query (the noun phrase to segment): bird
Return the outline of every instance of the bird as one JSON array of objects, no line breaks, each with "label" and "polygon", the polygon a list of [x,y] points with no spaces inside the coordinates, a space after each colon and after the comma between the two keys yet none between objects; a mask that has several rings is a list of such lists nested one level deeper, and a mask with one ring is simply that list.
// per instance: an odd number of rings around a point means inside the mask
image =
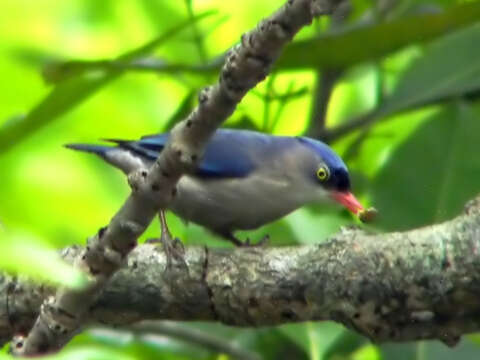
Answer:
[{"label": "bird", "polygon": [[[239,246],[249,244],[238,239],[235,235],[236,230],[252,230],[279,219],[299,208],[312,203],[339,203],[356,215],[360,215],[365,210],[351,191],[351,183],[348,169],[341,157],[328,145],[318,140],[303,136],[277,136],[249,130],[227,129],[223,128],[216,131],[206,146],[204,154],[195,171],[182,176],[178,182],[176,194],[168,209],[186,221],[196,223]],[[169,132],[160,134],[145,136],[137,140],[105,139],[115,145],[67,144],[68,148],[95,154],[110,164],[128,174],[141,168],[149,168],[164,148],[170,136]]]}]

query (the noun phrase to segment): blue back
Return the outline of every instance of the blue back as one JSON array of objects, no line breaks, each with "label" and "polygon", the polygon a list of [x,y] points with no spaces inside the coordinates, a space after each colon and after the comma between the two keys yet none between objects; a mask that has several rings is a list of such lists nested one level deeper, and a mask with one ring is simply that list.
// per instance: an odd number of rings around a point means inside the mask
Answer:
[{"label": "blue back", "polygon": [[[243,130],[219,129],[215,133],[207,145],[204,156],[196,171],[196,175],[207,178],[226,177],[245,177],[255,170],[258,164],[271,158],[300,144],[304,144],[323,159],[331,169],[347,169],[341,158],[327,145],[317,140],[304,137],[274,136],[253,131]],[[138,141],[118,141],[119,145],[152,160],[156,159],[168,140],[169,133],[147,136]]]},{"label": "blue back", "polygon": [[[203,158],[196,171],[197,175],[203,177],[244,177],[251,173],[255,168],[258,161],[254,154],[259,154],[266,155],[276,150],[280,150],[280,145],[275,141],[275,137],[252,131],[240,130],[219,129],[215,133],[207,145]],[[168,139],[169,133],[150,136],[147,136],[136,142],[128,142],[121,145],[153,160],[157,158],[159,153],[164,147]]]}]

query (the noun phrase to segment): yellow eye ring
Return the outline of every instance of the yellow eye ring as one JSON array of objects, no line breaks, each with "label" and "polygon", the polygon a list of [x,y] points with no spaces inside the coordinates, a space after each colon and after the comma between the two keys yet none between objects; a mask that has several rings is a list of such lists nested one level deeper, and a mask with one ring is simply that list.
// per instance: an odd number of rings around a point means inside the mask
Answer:
[{"label": "yellow eye ring", "polygon": [[327,181],[330,175],[328,170],[326,167],[322,166],[317,171],[317,178],[321,181]]}]

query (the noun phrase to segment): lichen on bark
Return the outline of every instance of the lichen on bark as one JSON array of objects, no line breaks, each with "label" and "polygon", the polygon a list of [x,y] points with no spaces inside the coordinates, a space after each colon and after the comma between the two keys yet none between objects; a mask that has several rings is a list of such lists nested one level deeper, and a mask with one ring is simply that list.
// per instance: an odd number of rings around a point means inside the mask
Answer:
[{"label": "lichen on bark", "polygon": [[[218,321],[229,325],[255,327],[277,325],[292,322],[323,320],[337,321],[376,342],[393,341],[397,342],[424,339],[438,339],[449,345],[454,345],[463,334],[480,330],[480,196],[467,206],[465,212],[451,221],[401,233],[369,234],[357,229],[346,229],[323,243],[302,246],[219,249],[200,247],[187,247],[185,256],[187,267],[176,262],[171,270],[166,271],[166,259],[160,247],[148,244],[142,245],[133,251],[126,266],[115,274],[95,303],[91,306],[85,318],[88,324],[126,325],[142,320],[187,320]],[[32,325],[43,299],[53,293],[53,289],[38,285],[3,274],[0,279],[0,341],[5,344],[16,332],[26,332]],[[71,247],[62,252],[66,260],[71,261],[82,251],[82,247]]]}]

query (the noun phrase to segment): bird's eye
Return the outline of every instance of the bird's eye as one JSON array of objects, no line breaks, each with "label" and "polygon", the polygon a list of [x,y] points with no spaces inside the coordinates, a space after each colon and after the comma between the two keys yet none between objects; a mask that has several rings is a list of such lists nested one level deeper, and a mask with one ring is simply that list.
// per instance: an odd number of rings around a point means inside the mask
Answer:
[{"label": "bird's eye", "polygon": [[323,182],[328,180],[329,176],[330,176],[329,171],[326,167],[322,166],[317,170],[317,178],[321,181]]}]

